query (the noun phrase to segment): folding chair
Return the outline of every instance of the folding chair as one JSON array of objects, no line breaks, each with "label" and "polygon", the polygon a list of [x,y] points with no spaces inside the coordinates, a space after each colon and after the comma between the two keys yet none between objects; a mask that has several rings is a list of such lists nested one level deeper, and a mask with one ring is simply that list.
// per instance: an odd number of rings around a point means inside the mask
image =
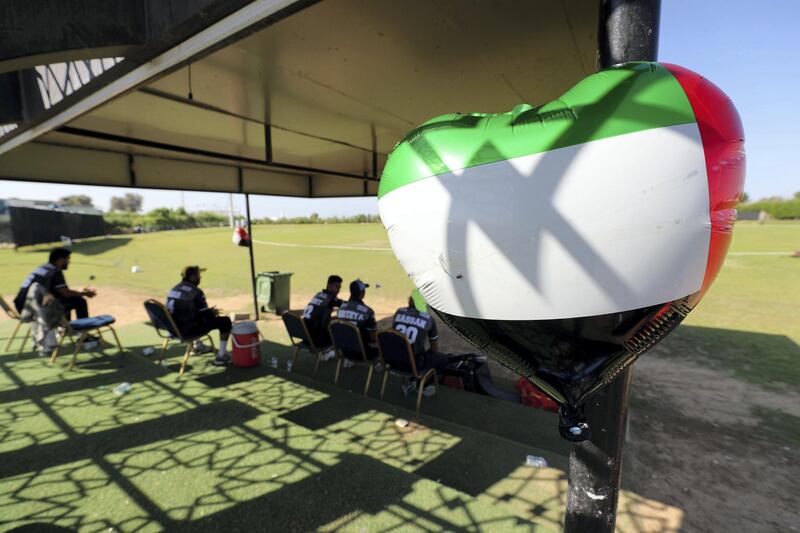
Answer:
[{"label": "folding chair", "polygon": [[369,366],[369,370],[363,394],[367,395],[376,363],[380,361],[380,357],[376,356],[371,359],[367,356],[367,352],[359,328],[355,325],[346,321],[337,319],[331,321],[328,327],[337,355],[337,363],[334,383],[338,383],[338,379],[343,360],[347,360],[357,364]]},{"label": "folding chair", "polygon": [[[105,342],[102,336],[103,330],[109,330],[113,335],[120,353],[124,351],[117,335],[112,325],[115,321],[114,317],[110,315],[99,315],[94,317],[80,318],[75,320],[63,322],[64,332],[60,337],[58,344],[53,351],[49,362],[53,365],[59,354],[65,338],[69,336],[72,340],[75,346],[73,355],[68,369],[73,370],[78,354],[83,346],[86,339],[91,333],[96,333],[101,342]],[[79,334],[77,343],[76,344],[72,335]]]},{"label": "folding chair", "polygon": [[[0,307],[7,315],[11,319],[17,322],[10,337],[9,338],[5,348],[6,353],[9,350],[20,328],[25,324],[22,320],[18,312],[11,306],[0,296]],[[22,354],[24,350],[25,344],[30,336],[30,326],[28,323],[28,327],[24,336],[17,355],[18,356]]]},{"label": "folding chair", "polygon": [[432,378],[438,393],[436,372],[434,368],[418,369],[412,346],[405,335],[394,330],[386,330],[378,333],[378,340],[379,352],[386,366],[380,396],[383,400],[386,385],[390,373],[419,380],[416,408],[419,412],[426,382]]},{"label": "folding chair", "polygon": [[320,347],[316,346],[303,318],[294,312],[290,311],[286,311],[281,315],[288,334],[292,343],[295,348],[293,359],[293,366],[301,349],[309,351],[316,358],[315,363],[313,375],[317,375],[321,354],[330,348],[329,346]]},{"label": "folding chair", "polygon": [[163,340],[159,360],[159,364],[163,364],[166,348],[170,340],[175,340],[181,343],[187,343],[179,373],[180,377],[184,374],[185,368],[191,355],[194,354],[194,341],[203,338],[208,338],[212,348],[212,350],[216,350],[213,340],[209,333],[192,336],[183,336],[175,323],[173,318],[164,304],[154,299],[148,299],[144,304],[145,309],[157,333]]}]

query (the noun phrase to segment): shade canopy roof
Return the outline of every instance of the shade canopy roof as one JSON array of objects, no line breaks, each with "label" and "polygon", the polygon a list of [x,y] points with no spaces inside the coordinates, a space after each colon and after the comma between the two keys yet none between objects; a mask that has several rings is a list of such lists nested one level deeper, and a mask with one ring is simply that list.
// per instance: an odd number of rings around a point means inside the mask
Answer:
[{"label": "shade canopy roof", "polygon": [[272,0],[255,1],[120,77],[86,88],[85,95],[56,110],[33,127],[0,138],[0,178],[98,185],[251,193],[306,197],[376,195],[380,173],[387,155],[410,129],[432,117],[451,112],[496,112],[509,110],[521,102],[540,104],[556,97],[596,67],[598,3],[579,0],[548,1],[512,0],[327,0],[315,3]]}]

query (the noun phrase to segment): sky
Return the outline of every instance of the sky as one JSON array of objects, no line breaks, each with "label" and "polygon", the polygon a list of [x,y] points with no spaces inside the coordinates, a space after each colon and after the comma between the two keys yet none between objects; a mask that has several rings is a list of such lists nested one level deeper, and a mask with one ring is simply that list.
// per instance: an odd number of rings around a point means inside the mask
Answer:
[{"label": "sky", "polygon": [[[800,58],[800,0],[765,0],[761,2],[746,2],[742,0],[663,0],[658,60],[684,66],[701,74],[718,86],[731,97],[741,116],[745,130],[747,161],[746,191],[751,199],[779,196],[790,197],[800,189],[800,173],[795,166],[798,142],[794,137],[800,118],[800,90],[793,89]],[[303,216],[315,212],[324,217],[378,212],[376,198],[302,199],[251,195],[252,217]],[[27,183],[0,181],[0,196],[52,200],[71,194],[86,194],[92,197],[97,207],[107,210],[112,196],[124,195],[132,189]],[[167,191],[137,190],[144,198],[144,211],[163,206],[172,207],[185,206],[188,211],[228,209],[228,194]],[[234,195],[234,207],[240,213],[244,211],[243,195]]]}]

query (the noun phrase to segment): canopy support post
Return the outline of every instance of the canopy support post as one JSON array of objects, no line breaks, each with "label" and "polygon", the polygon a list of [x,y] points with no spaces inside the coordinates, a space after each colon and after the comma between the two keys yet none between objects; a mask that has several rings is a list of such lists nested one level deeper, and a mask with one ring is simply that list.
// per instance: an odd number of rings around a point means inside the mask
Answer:
[{"label": "canopy support post", "polygon": [[[248,247],[250,264],[252,293],[255,313],[255,319],[259,320],[259,309],[257,297],[256,280],[253,249],[253,238],[250,206],[249,193],[245,193],[246,212],[247,220],[247,229],[249,237],[249,243]],[[241,173],[243,169],[239,168],[239,172]]]},{"label": "canopy support post", "polygon": [[[628,366],[609,384],[586,402],[586,414],[591,432],[590,440],[571,445],[569,484],[564,533],[614,533],[621,476],[622,455],[627,423],[632,366]],[[598,33],[598,68],[601,69],[630,61],[657,61],[661,0],[601,0]]]}]

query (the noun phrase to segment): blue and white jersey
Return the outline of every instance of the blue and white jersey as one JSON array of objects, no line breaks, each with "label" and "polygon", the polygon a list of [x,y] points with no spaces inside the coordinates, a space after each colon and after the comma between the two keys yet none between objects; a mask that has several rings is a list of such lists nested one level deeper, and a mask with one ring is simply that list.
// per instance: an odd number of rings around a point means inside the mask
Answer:
[{"label": "blue and white jersey", "polygon": [[58,294],[55,290],[61,288],[66,288],[67,286],[62,270],[50,263],[47,263],[38,267],[28,275],[22,284],[14,301],[15,306],[20,313],[24,305],[26,296],[29,288],[32,283],[37,282],[60,299]]}]

